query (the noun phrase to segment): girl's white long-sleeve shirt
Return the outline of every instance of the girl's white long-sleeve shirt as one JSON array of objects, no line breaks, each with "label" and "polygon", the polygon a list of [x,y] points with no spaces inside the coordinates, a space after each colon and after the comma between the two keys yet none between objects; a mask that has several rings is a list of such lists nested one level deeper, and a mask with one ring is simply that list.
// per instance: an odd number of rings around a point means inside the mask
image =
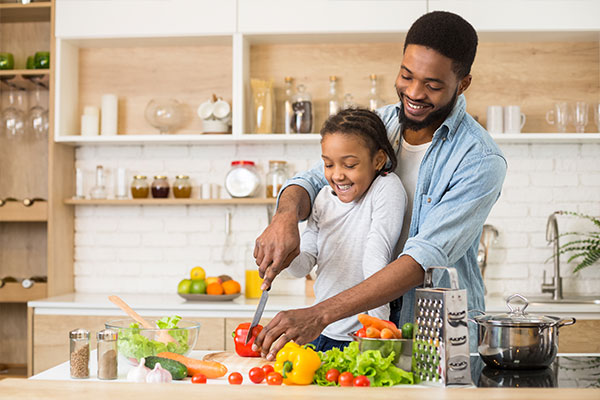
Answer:
[{"label": "girl's white long-sleeve shirt", "polygon": [[[317,264],[315,287],[316,302],[320,302],[358,284],[383,268],[396,257],[400,249],[396,249],[401,232],[407,201],[406,191],[397,175],[391,173],[386,176],[379,176],[374,180],[369,189],[361,198],[350,203],[343,203],[333,193],[331,187],[327,186],[321,189],[316,198],[306,228],[301,237],[300,254],[293,260],[287,270],[294,276],[303,278]],[[326,327],[322,334],[336,340],[350,340],[348,333],[358,330],[361,326],[355,315],[335,322]],[[368,310],[369,314],[385,320],[389,319],[389,305],[385,305],[372,310]],[[367,310],[356,310],[358,314]]]}]

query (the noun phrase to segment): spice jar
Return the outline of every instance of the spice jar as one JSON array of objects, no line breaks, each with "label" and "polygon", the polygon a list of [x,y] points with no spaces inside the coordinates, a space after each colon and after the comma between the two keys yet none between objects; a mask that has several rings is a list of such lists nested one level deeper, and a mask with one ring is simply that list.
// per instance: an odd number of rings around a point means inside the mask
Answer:
[{"label": "spice jar", "polygon": [[269,162],[269,170],[266,176],[266,198],[276,198],[283,185],[287,179],[287,173],[286,171],[287,161],[271,160]]},{"label": "spice jar", "polygon": [[177,175],[175,181],[173,185],[173,193],[175,198],[191,198],[192,187],[189,178],[189,176],[185,175]]},{"label": "spice jar", "polygon": [[89,366],[90,344],[90,332],[84,329],[77,329],[69,332],[70,344],[70,374],[71,378],[76,378],[80,379],[89,377]]},{"label": "spice jar", "polygon": [[98,379],[105,380],[113,380],[118,378],[118,365],[117,356],[118,352],[117,347],[117,342],[118,334],[116,331],[109,329],[105,329],[97,333],[97,362],[98,368],[97,375]]},{"label": "spice jar", "polygon": [[231,168],[225,179],[225,188],[232,197],[252,197],[256,192],[260,183],[260,178],[256,170],[255,163],[251,161],[238,160],[231,162]]},{"label": "spice jar", "polygon": [[143,175],[135,175],[131,185],[131,189],[132,197],[137,199],[138,198],[147,198],[149,194],[149,186],[147,181],[147,177]]},{"label": "spice jar", "polygon": [[151,186],[152,198],[167,198],[169,194],[169,185],[166,176],[157,175],[155,176]]}]

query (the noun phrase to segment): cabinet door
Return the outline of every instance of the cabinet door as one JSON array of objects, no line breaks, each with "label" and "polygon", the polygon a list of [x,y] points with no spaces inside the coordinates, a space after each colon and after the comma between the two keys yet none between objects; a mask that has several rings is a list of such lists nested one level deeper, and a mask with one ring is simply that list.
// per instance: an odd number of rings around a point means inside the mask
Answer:
[{"label": "cabinet door", "polygon": [[238,6],[238,31],[242,33],[262,33],[285,32],[291,33],[362,32],[407,31],[414,20],[426,12],[426,1],[422,0],[307,0],[294,2],[275,0],[240,0]]},{"label": "cabinet door", "polygon": [[217,1],[205,0],[121,0],[117,1],[101,0],[56,0],[56,7],[55,36],[63,38],[78,37],[82,38],[95,37],[158,37],[172,35],[232,34],[235,30],[235,0],[221,0]]},{"label": "cabinet door", "polygon": [[596,0],[495,0],[429,0],[429,11],[440,10],[452,11],[460,15],[470,22],[478,31],[496,31],[500,30],[507,31],[573,31],[596,30],[600,29],[600,2]]}]

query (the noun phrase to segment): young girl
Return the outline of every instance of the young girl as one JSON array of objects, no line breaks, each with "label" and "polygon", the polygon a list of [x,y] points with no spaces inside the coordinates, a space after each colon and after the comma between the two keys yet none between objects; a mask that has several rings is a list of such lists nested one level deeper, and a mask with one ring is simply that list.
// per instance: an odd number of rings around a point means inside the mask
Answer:
[{"label": "young girl", "polygon": [[[397,164],[396,155],[388,140],[385,127],[376,113],[363,109],[346,109],[331,117],[326,121],[320,133],[325,176],[330,185],[323,188],[317,195],[305,230],[301,238],[300,255],[295,258],[287,269],[295,277],[304,277],[317,264],[315,287],[316,302],[320,302],[356,285],[384,267],[392,260],[401,231],[407,199],[405,191],[398,176],[392,173]],[[348,334],[361,328],[355,315],[330,324],[313,343],[322,352],[334,347],[344,348],[351,340]],[[371,315],[388,321],[390,314],[389,304],[367,312]]]}]

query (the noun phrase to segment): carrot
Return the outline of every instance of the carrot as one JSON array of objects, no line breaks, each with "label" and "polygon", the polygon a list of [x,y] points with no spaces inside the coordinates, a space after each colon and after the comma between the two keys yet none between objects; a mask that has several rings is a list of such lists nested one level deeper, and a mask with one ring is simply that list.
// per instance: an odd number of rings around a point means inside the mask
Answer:
[{"label": "carrot", "polygon": [[393,323],[389,323],[385,321],[367,314],[358,314],[358,320],[367,328],[371,326],[381,331],[382,329],[387,328],[394,334],[394,338],[398,339],[403,337],[400,331],[396,328]]},{"label": "carrot", "polygon": [[180,362],[186,366],[188,371],[188,376],[192,376],[198,373],[204,374],[208,379],[218,378],[224,376],[227,372],[226,366],[216,361],[207,361],[190,358],[176,353],[168,352],[163,352],[156,355],[162,357],[174,360]]},{"label": "carrot", "polygon": [[388,328],[383,328],[385,329],[382,329],[380,335],[382,340],[383,339],[394,339],[395,337],[392,331]]},{"label": "carrot", "polygon": [[368,326],[366,330],[366,334],[367,338],[380,338],[381,336],[381,331],[378,329],[371,326]]}]

